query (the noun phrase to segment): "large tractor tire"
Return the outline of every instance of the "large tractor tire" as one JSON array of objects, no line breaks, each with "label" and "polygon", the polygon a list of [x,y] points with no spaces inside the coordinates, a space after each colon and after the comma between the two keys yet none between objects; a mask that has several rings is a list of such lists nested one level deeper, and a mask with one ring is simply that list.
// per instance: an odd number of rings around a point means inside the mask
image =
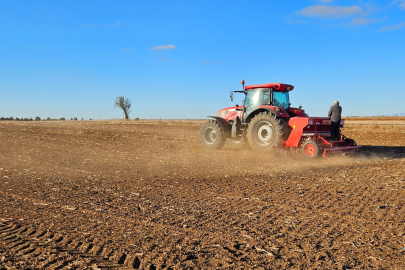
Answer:
[{"label": "large tractor tire", "polygon": [[276,149],[280,144],[282,140],[284,131],[286,129],[284,119],[276,119],[276,116],[271,114],[270,112],[262,112],[255,116],[251,121],[248,128],[247,132],[247,136],[248,142],[252,149],[257,151],[264,152],[275,152]]},{"label": "large tractor tire", "polygon": [[208,121],[202,125],[200,132],[200,141],[203,146],[207,149],[219,149],[224,146],[225,142],[225,137],[222,129],[220,125],[217,121],[213,120]]},{"label": "large tractor tire", "polygon": [[315,158],[319,156],[321,151],[320,152],[320,147],[318,143],[315,141],[311,140],[308,140],[303,144],[302,148],[302,152],[305,158]]}]

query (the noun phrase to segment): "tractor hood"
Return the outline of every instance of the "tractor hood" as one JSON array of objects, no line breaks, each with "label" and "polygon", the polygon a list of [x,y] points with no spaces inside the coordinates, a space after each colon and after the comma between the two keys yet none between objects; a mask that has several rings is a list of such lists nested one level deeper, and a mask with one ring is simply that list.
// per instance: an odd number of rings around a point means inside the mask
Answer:
[{"label": "tractor hood", "polygon": [[233,106],[235,107],[231,107],[225,108],[221,110],[216,113],[216,116],[226,119],[227,121],[236,119],[237,115],[240,118],[242,118],[242,114],[243,106],[237,106],[239,107]]}]

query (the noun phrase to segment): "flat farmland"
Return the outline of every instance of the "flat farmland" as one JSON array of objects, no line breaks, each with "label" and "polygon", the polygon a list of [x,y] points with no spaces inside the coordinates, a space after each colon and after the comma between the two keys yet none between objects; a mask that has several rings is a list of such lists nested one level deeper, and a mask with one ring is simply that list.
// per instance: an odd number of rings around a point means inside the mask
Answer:
[{"label": "flat farmland", "polygon": [[265,155],[246,149],[234,149],[228,146],[216,151],[205,150],[199,144],[199,129],[203,121],[172,120],[164,121],[58,121],[24,122],[0,121],[0,269],[405,269],[405,118],[401,117],[348,118],[342,132],[363,146],[362,152],[354,156],[336,155],[309,161],[299,156]]}]

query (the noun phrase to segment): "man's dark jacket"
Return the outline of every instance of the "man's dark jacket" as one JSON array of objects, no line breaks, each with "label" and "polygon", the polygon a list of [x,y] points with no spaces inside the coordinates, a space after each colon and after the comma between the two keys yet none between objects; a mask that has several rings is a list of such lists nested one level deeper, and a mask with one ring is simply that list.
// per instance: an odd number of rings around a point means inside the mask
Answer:
[{"label": "man's dark jacket", "polygon": [[330,109],[328,114],[328,118],[333,122],[340,122],[341,118],[342,107],[338,105],[332,105]]}]

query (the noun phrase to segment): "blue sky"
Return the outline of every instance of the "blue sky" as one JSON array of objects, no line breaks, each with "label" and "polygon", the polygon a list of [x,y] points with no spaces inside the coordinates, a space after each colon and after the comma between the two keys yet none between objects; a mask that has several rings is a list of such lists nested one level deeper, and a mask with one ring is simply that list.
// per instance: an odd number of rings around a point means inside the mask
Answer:
[{"label": "blue sky", "polygon": [[53,118],[70,117],[101,119],[122,118],[122,112],[113,106],[115,97],[122,95],[132,100],[131,118],[203,118],[216,113],[219,109],[241,103],[242,95],[231,103],[228,91],[241,89],[240,81],[244,79],[247,85],[274,82],[290,83],[296,87],[289,95],[293,106],[302,105],[311,116],[325,116],[334,100],[339,100],[343,108],[343,115],[387,115],[405,112],[405,76],[404,72],[405,54],[405,0],[376,2],[327,0],[271,1],[267,0],[233,1],[101,1],[71,1],[0,0],[0,116]]}]

